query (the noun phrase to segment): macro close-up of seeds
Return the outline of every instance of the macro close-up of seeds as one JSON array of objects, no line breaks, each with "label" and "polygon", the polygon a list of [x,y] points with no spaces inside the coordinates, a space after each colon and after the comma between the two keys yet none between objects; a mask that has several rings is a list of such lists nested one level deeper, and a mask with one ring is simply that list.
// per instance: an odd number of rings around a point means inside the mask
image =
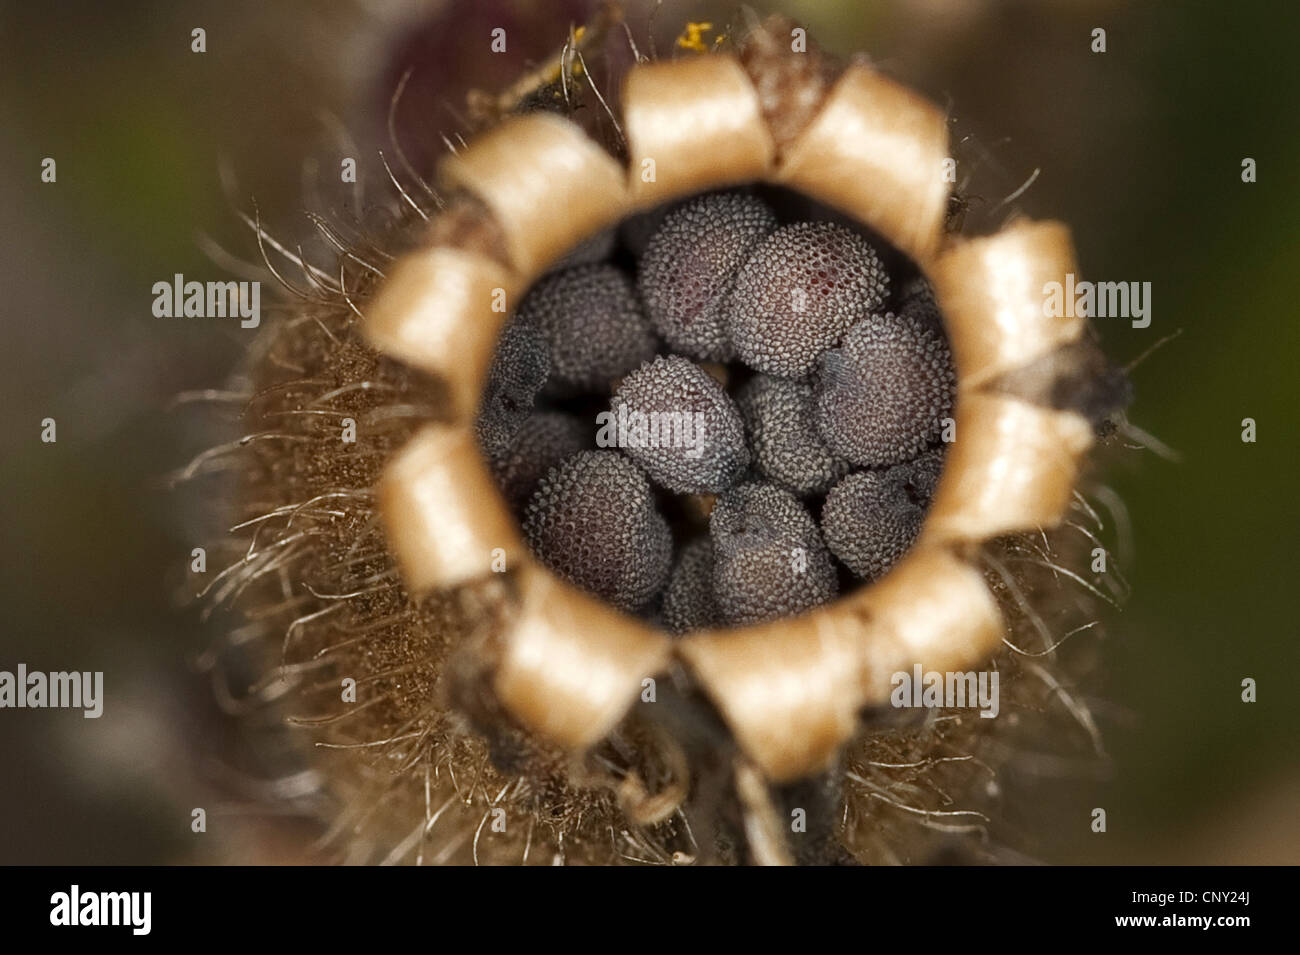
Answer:
[{"label": "macro close-up of seeds", "polygon": [[[59,315],[12,363],[26,438],[14,439],[10,587],[46,609],[18,614],[0,669],[5,764],[47,799],[8,793],[12,864],[534,866],[1217,865],[1300,862],[1293,807],[1300,789],[1282,674],[1296,507],[1289,488],[1295,333],[1286,320],[1297,190],[1283,167],[1296,136],[1269,119],[1282,99],[1266,20],[1217,10],[933,0],[728,5],[707,0],[489,0],[214,6],[189,0],[90,58],[113,14],[24,10],[7,25],[57,58],[61,35],[121,88],[102,104],[74,69],[43,92],[6,94],[24,188],[9,205],[14,314]],[[1134,878],[1073,902],[1109,919],[1163,906]],[[1195,897],[1177,917],[1237,916],[1236,899]],[[1227,55],[1224,92],[1186,69]],[[67,814],[87,819],[63,841],[40,836]],[[114,251],[77,258],[83,226]],[[138,47],[177,87],[129,64]],[[56,724],[17,709],[83,709]],[[84,875],[49,917],[76,910]]]},{"label": "macro close-up of seeds", "polygon": [[[513,448],[509,478],[498,485],[511,501],[531,496],[519,509],[533,554],[567,581],[654,621],[666,579],[659,515],[638,468],[671,513],[695,516],[679,520],[679,554],[693,546],[713,569],[709,586],[722,602],[726,623],[749,623],[795,615],[838,596],[836,567],[827,559],[827,537],[844,570],[868,581],[882,577],[913,543],[939,473],[942,423],[951,421],[954,371],[942,324],[884,310],[892,282],[867,238],[833,222],[780,224],[774,211],[757,195],[712,192],[664,213],[634,271],[641,302],[624,293],[632,283],[611,265],[583,264],[550,274],[523,298],[494,353],[477,425],[482,450],[492,461]],[[585,444],[618,450],[602,459],[588,454],[567,467],[553,443],[515,446],[532,421],[604,402],[605,423]],[[588,335],[524,334],[533,328],[576,328],[590,324]],[[656,344],[646,332],[646,314],[663,343],[652,361],[640,360]],[[594,296],[588,289],[596,274],[615,292]],[[623,348],[605,345],[624,328],[634,338]],[[919,492],[906,482],[913,469],[928,474]],[[540,488],[520,487],[519,473],[533,476]],[[568,414],[576,438],[584,415]],[[624,526],[645,511],[650,525]],[[539,372],[556,368],[554,388]],[[621,454],[634,468],[614,464]]]}]

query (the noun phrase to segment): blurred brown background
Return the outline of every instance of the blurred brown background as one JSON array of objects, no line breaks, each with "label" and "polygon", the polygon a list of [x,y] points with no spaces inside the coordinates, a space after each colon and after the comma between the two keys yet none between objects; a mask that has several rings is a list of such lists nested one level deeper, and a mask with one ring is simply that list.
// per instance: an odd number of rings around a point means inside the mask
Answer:
[{"label": "blurred brown background", "polygon": [[[302,834],[268,819],[190,834],[190,807],[238,811],[219,756],[226,731],[190,664],[204,641],[195,613],[175,609],[191,548],[203,544],[201,509],[161,490],[161,477],[221,435],[200,412],[170,406],[177,392],[221,386],[253,334],[228,321],[154,319],[151,285],[178,272],[202,280],[228,277],[207,253],[211,243],[254,258],[234,208],[253,209],[282,237],[306,234],[303,209],[346,215],[358,200],[335,182],[340,155],[356,155],[373,172],[392,87],[409,64],[416,68],[398,123],[409,133],[450,130],[466,85],[495,86],[556,46],[589,3],[440,2],[198,0],[156,4],[6,3],[0,10],[0,213],[4,348],[0,356],[3,473],[0,668],[105,670],[105,717],[86,721],[78,711],[0,711],[0,863],[126,863],[291,859]],[[1183,454],[1179,464],[1139,450],[1127,455],[1110,481],[1131,511],[1137,559],[1126,569],[1136,592],[1105,640],[1106,678],[1091,697],[1112,759],[1099,773],[1046,781],[1030,854],[1052,862],[1300,862],[1298,718],[1296,627],[1296,364],[1300,351],[1293,285],[1300,259],[1295,6],[1283,3],[789,0],[779,8],[808,25],[812,37],[839,53],[860,51],[951,110],[965,157],[981,156],[974,212],[986,214],[1039,168],[1019,207],[1072,224],[1085,277],[1153,283],[1153,324],[1143,331],[1111,319],[1101,327],[1108,351],[1123,364],[1174,330],[1183,334],[1136,368],[1134,422]],[[657,17],[661,51],[684,18],[728,21],[731,6],[667,2]],[[508,54],[490,57],[485,36],[494,25],[508,28]],[[1106,807],[1110,831],[1096,836],[1087,826],[1090,807]],[[648,34],[646,4],[628,4],[636,37]],[[58,419],[58,443],[40,443],[40,420]],[[1258,680],[1259,703],[1240,702],[1242,678]],[[1258,443],[1240,442],[1241,418],[1257,419]],[[1242,157],[1258,160],[1258,183],[1241,183]],[[42,158],[57,159],[58,183],[40,182]],[[192,28],[207,30],[207,53],[190,53]],[[1089,51],[1094,27],[1107,29],[1107,53]]]}]

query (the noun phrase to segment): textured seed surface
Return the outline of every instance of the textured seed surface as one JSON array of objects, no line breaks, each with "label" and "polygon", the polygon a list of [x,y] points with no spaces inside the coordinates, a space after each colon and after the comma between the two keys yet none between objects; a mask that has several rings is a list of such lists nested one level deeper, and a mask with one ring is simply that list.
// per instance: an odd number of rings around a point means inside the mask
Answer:
[{"label": "textured seed surface", "polygon": [[710,519],[710,534],[714,547],[714,573],[715,597],[721,619],[730,624],[749,624],[795,615],[834,598],[839,586],[829,552],[812,517],[794,495],[771,484],[751,483],[739,486],[719,498]]},{"label": "textured seed surface", "polygon": [[683,546],[673,567],[663,599],[662,614],[664,625],[673,633],[679,635],[714,626],[720,622],[714,595],[713,573],[714,569],[713,546],[708,536],[695,539]]},{"label": "textured seed surface", "polygon": [[808,222],[781,227],[759,245],[739,273],[728,307],[727,329],[737,356],[754,369],[778,376],[795,378],[809,375],[821,353],[838,343],[850,326],[878,310],[888,296],[889,278],[875,251],[866,240],[836,223]]},{"label": "textured seed surface", "polygon": [[551,357],[551,372],[557,383],[572,389],[605,390],[616,379],[654,356],[657,344],[630,279],[618,269],[608,264],[594,264],[565,269],[541,279],[520,304],[516,320],[537,327],[544,337]]},{"label": "textured seed surface", "polygon": [[944,461],[937,439],[952,409],[955,376],[938,306],[927,279],[907,266],[891,277],[871,241],[840,220],[798,221],[801,211],[774,195],[736,191],[707,194],[647,211],[581,245],[540,280],[522,301],[499,346],[477,426],[494,475],[538,559],[580,587],[677,634],[710,627],[740,625],[795,615],[834,598],[845,567],[870,581],[883,573],[913,544]]},{"label": "textured seed surface", "polygon": [[525,505],[540,481],[550,469],[568,457],[588,448],[592,442],[592,429],[579,418],[556,412],[536,412],[525,419],[504,451],[489,460],[504,497],[516,512]]},{"label": "textured seed surface", "polygon": [[657,484],[678,493],[715,493],[726,489],[738,480],[750,461],[740,412],[718,382],[698,365],[676,355],[657,358],[626,377],[618,388],[610,405],[618,421],[627,421],[626,441],[619,441],[625,452],[637,462]]},{"label": "textured seed surface", "polygon": [[946,447],[940,446],[925,452],[910,463],[911,472],[909,485],[914,491],[927,505],[932,498],[938,485],[945,459]]},{"label": "textured seed surface", "polygon": [[616,451],[586,451],[568,458],[543,478],[529,503],[523,530],[534,554],[556,573],[583,589],[631,612],[643,607],[665,586],[672,558],[670,529],[658,511],[649,483],[637,466]]},{"label": "textured seed surface", "polygon": [[937,479],[942,460],[936,453],[928,453],[915,461],[879,470],[863,470],[849,475],[836,485],[827,496],[822,515],[822,528],[828,548],[855,574],[872,581],[886,573],[913,544],[919,531]]},{"label": "textured seed surface", "polygon": [[930,284],[923,276],[917,276],[908,281],[902,288],[897,297],[897,305],[894,311],[918,322],[921,326],[937,333],[943,333],[942,315]]},{"label": "textured seed surface", "polygon": [[545,340],[538,328],[510,320],[503,329],[494,353],[476,423],[476,433],[481,446],[490,459],[503,454],[525,420],[533,410],[537,396],[547,381],[551,364]]},{"label": "textured seed surface", "polygon": [[669,213],[651,239],[640,263],[638,283],[651,323],[674,351],[699,360],[725,361],[732,356],[726,328],[725,306],[739,271],[757,245],[777,227],[776,218],[764,201],[736,192],[705,195]]},{"label": "textured seed surface", "polygon": [[738,393],[737,400],[756,465],[765,478],[800,495],[823,492],[851,469],[850,462],[831,453],[821,438],[814,424],[814,389],[810,383],[760,374],[751,379]]},{"label": "textured seed surface", "polygon": [[946,339],[909,318],[885,312],[861,322],[846,335],[842,346],[823,354],[817,374],[816,425],[821,436],[831,450],[860,466],[878,467],[910,460],[936,440],[942,428],[942,419],[951,415],[955,376]]}]

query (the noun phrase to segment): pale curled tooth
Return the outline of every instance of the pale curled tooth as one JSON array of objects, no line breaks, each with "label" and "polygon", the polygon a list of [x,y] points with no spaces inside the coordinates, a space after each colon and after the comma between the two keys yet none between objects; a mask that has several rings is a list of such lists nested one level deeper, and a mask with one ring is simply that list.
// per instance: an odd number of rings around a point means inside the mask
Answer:
[{"label": "pale curled tooth", "polygon": [[518,615],[506,633],[494,681],[494,691],[505,708],[531,732],[576,752],[585,750],[609,734],[642,692],[642,681],[656,675],[667,664],[671,650],[668,638],[557,579],[545,569],[530,564],[521,576],[522,599]]},{"label": "pale curled tooth", "polygon": [[1087,420],[1075,412],[1054,410],[1002,394],[969,392],[959,395],[956,411],[956,430],[936,493],[921,533],[922,543],[975,542],[1005,534],[1056,526],[1068,506],[1082,457],[1093,441],[1093,429]]},{"label": "pale curled tooth", "polygon": [[924,266],[940,242],[947,204],[948,190],[943,168],[947,153],[947,124],[943,113],[923,98],[865,66],[852,65],[842,74],[813,121],[788,149],[776,173],[776,181],[856,217]]},{"label": "pale curled tooth", "polygon": [[445,183],[467,190],[486,204],[504,235],[509,259],[528,282],[584,239],[622,219],[628,208],[625,174],[619,164],[577,126],[557,116],[539,113],[511,118],[473,140],[470,145],[446,158],[439,169]]},{"label": "pale curled tooth", "polygon": [[1076,272],[1075,257],[1069,230],[1058,222],[1016,222],[993,236],[959,241],[943,251],[933,266],[930,276],[950,339],[961,388],[973,389],[1081,337],[1086,319],[1076,315],[1057,317],[1047,315],[1045,286],[1052,282],[1066,283],[1066,275]]},{"label": "pale curled tooth", "polygon": [[986,662],[998,648],[1004,629],[997,605],[981,574],[944,547],[917,547],[880,580],[847,600],[860,610],[865,621],[861,641],[867,688],[865,702],[880,704],[888,701],[893,673],[911,672],[916,664],[926,671],[963,671]]},{"label": "pale curled tooth", "polygon": [[492,573],[494,561],[511,568],[526,557],[514,521],[497,491],[470,426],[433,424],[422,429],[396,455],[385,470],[377,486],[378,505],[390,547],[408,590],[417,595],[431,590],[451,587]]},{"label": "pale curled tooth", "polygon": [[475,414],[498,336],[520,284],[517,278],[486,256],[447,247],[433,247],[408,254],[393,266],[371,302],[364,309],[363,334],[377,350],[440,378],[448,386],[454,411],[463,420]]},{"label": "pale curled tooth", "polygon": [[630,71],[623,86],[623,114],[629,154],[629,186],[638,209],[709,189],[769,177],[776,147],[762,118],[758,99],[751,82],[738,62],[729,55],[716,54],[638,65]]},{"label": "pale curled tooth", "polygon": [[798,617],[733,631],[704,632],[679,640],[677,649],[723,716],[743,750],[771,781],[794,780],[825,768],[839,747],[853,734],[863,694],[861,637],[862,621],[848,608],[835,604]]},{"label": "pale curled tooth", "polygon": [[944,548],[921,548],[911,553],[884,578],[855,595],[803,616],[740,630],[697,634],[678,641],[678,651],[722,714],[743,750],[773,783],[792,780],[823,770],[856,730],[861,707],[888,701],[892,675],[920,664],[928,670],[963,670],[986,661],[998,648],[1004,630],[998,608],[980,573]]}]

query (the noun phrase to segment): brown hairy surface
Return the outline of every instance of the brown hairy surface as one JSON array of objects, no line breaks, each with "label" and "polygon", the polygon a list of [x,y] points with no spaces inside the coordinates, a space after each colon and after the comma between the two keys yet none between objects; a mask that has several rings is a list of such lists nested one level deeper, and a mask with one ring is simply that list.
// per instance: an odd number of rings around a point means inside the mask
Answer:
[{"label": "brown hairy surface", "polygon": [[[337,844],[347,858],[420,858],[431,845],[436,861],[461,861],[474,855],[473,835],[489,805],[509,808],[508,841],[494,833],[493,852],[519,853],[531,836],[533,856],[568,837],[565,852],[584,851],[591,825],[613,815],[610,795],[570,784],[561,760],[538,749],[525,754],[530,777],[499,771],[489,759],[488,747],[448,705],[452,648],[497,631],[505,582],[495,581],[413,602],[401,584],[376,516],[372,489],[384,465],[421,422],[441,415],[441,397],[432,383],[377,354],[362,341],[352,305],[368,291],[363,282],[350,304],[342,295],[301,302],[269,334],[253,372],[255,394],[240,418],[248,438],[237,449],[241,470],[230,570],[213,599],[230,601],[267,639],[240,652],[255,655],[264,677],[253,686],[281,684],[272,703],[315,751],[315,765],[328,780],[336,816],[323,844]],[[356,703],[342,701],[344,678],[356,680]],[[354,419],[358,440],[344,444],[343,422]],[[437,833],[419,831],[442,809]]]},{"label": "brown hairy surface", "polygon": [[763,29],[751,31],[739,48],[740,61],[755,87],[764,119],[780,151],[795,141],[815,116],[839,72],[839,66],[808,37],[804,55],[790,56],[790,48],[796,23],[782,17],[772,17],[765,22]]}]

